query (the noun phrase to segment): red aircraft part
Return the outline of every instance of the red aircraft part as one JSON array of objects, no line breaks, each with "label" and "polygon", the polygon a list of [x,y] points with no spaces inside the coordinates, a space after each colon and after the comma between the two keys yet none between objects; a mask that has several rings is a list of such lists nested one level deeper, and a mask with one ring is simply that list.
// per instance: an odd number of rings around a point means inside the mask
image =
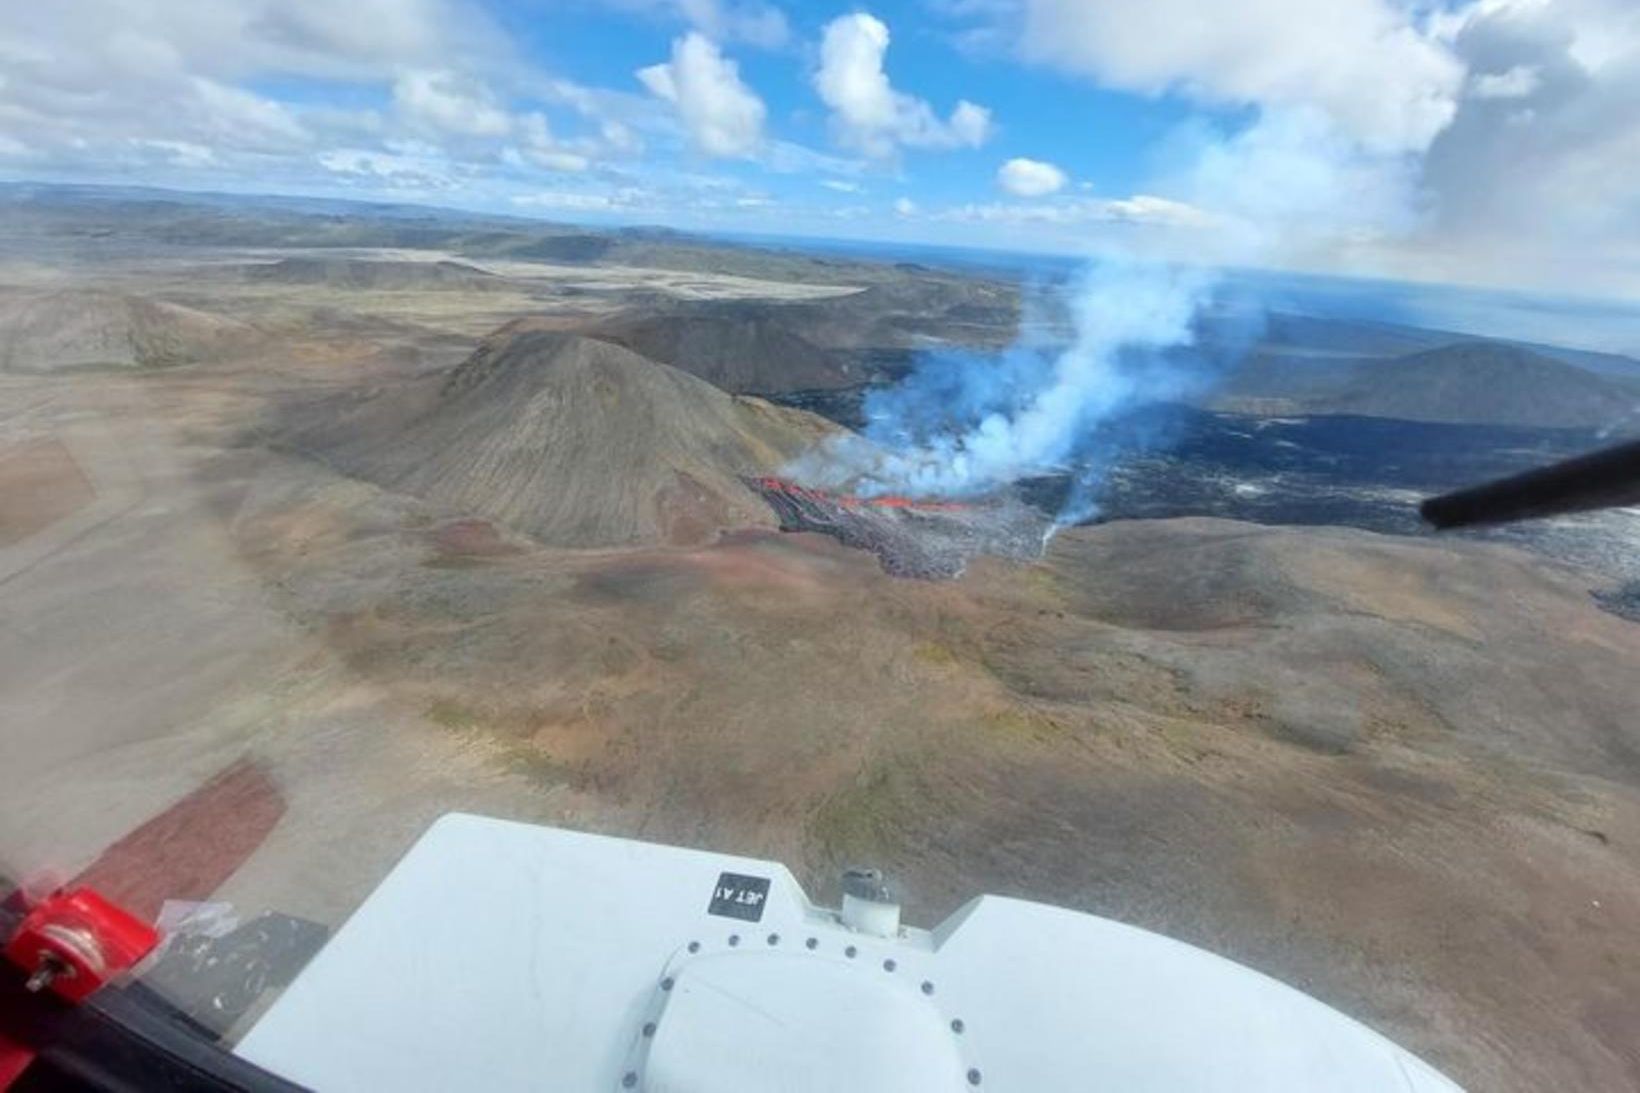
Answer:
[{"label": "red aircraft part", "polygon": [[29,989],[46,987],[67,1001],[78,1002],[98,989],[111,978],[132,967],[152,950],[159,940],[158,930],[103,898],[92,889],[84,887],[56,892],[31,908],[3,949],[6,958],[29,974]]},{"label": "red aircraft part", "polygon": [[[49,988],[56,996],[73,1003],[84,999],[116,975],[133,967],[155,948],[160,933],[143,919],[155,917],[165,899],[207,899],[260,845],[285,811],[284,798],[266,772],[253,762],[242,760],[229,766],[201,787],[110,846],[72,882],[31,907],[20,889],[2,904],[7,912],[26,913],[0,953],[28,976],[31,989]],[[11,1010],[28,996],[0,992],[0,1092],[22,1077],[35,1057],[34,1045],[14,1035]],[[118,905],[99,893],[108,892]]]},{"label": "red aircraft part", "polygon": [[60,996],[77,1002],[116,974],[132,966],[152,949],[159,935],[151,925],[165,899],[200,900],[208,898],[260,845],[285,811],[284,798],[267,774],[254,762],[241,760],[220,771],[214,778],[108,847],[95,861],[70,882],[39,902],[15,908],[26,913],[4,948],[4,955],[31,976],[40,972],[44,960],[52,973],[43,979]]}]

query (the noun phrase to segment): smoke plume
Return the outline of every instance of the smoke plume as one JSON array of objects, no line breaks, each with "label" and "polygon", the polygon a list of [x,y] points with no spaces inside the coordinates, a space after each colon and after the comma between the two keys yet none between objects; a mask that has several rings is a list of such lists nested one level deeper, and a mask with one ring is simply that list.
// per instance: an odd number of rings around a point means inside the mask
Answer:
[{"label": "smoke plume", "polygon": [[1090,519],[1103,477],[1122,456],[1166,441],[1165,431],[1138,424],[1146,407],[1201,395],[1229,370],[1258,333],[1261,309],[1223,269],[1238,266],[1285,265],[1299,268],[1408,231],[1420,221],[1416,151],[1378,147],[1357,139],[1317,109],[1266,110],[1254,124],[1229,137],[1205,131],[1184,136],[1184,166],[1162,184],[1167,193],[1207,212],[1202,222],[1158,240],[1157,254],[1105,251],[1054,294],[1070,328],[1056,343],[1029,337],[998,356],[928,351],[905,381],[868,396],[864,434],[831,442],[788,469],[799,481],[871,495],[893,493],[923,498],[986,495],[1032,475],[1069,474],[1074,485],[1059,525]]},{"label": "smoke plume", "polygon": [[1206,269],[1109,257],[1090,265],[1063,290],[1073,331],[1069,344],[1053,347],[1023,343],[994,358],[956,352],[929,352],[905,381],[867,396],[864,435],[835,441],[794,468],[796,477],[821,485],[847,486],[863,497],[895,492],[920,497],[960,497],[986,493],[1019,479],[1101,461],[1102,426],[1136,406],[1189,396],[1212,382],[1209,355],[1200,351],[1201,317],[1215,297],[1218,277]]}]

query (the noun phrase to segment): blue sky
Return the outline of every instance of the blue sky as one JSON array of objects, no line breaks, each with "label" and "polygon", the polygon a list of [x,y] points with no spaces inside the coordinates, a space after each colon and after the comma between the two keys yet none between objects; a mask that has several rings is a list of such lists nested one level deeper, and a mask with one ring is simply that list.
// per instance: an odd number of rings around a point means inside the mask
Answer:
[{"label": "blue sky", "polygon": [[1640,7],[1627,0],[1271,0],[1230,14],[1218,0],[882,0],[862,5],[771,0],[201,0],[53,0],[0,13],[0,176],[415,201],[560,219],[1080,253],[1115,248],[1219,262],[1640,296],[1640,190],[1631,181],[1640,156]]},{"label": "blue sky", "polygon": [[[787,10],[790,39],[778,48],[733,48],[742,79],[766,100],[770,136],[833,152],[826,112],[812,85],[817,43],[827,21],[867,9],[891,30],[890,80],[943,113],[966,97],[992,110],[996,133],[979,148],[930,151],[906,148],[890,161],[871,164],[858,175],[861,185],[876,195],[908,196],[921,202],[988,200],[995,195],[994,174],[1004,160],[1017,156],[1055,160],[1076,179],[1124,197],[1142,183],[1149,150],[1195,112],[1172,96],[1142,96],[1104,90],[1052,69],[1016,67],[1003,57],[962,45],[963,20],[941,16],[917,0],[904,0],[862,8],[841,4],[791,5]],[[571,16],[544,20],[527,6],[494,8],[504,23],[550,68],[587,85],[638,89],[632,73],[665,58],[671,41],[688,26],[667,11],[629,12],[589,3],[576,7]],[[808,199],[821,198],[811,180],[742,169],[734,173],[768,189]]]}]

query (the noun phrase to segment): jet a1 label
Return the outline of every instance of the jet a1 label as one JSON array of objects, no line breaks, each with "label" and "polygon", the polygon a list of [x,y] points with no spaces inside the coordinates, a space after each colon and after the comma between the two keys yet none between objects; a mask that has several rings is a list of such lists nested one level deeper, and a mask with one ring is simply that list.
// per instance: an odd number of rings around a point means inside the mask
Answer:
[{"label": "jet a1 label", "polygon": [[723,872],[718,878],[708,910],[709,914],[755,922],[760,920],[766,903],[770,886],[770,879],[727,872]]}]

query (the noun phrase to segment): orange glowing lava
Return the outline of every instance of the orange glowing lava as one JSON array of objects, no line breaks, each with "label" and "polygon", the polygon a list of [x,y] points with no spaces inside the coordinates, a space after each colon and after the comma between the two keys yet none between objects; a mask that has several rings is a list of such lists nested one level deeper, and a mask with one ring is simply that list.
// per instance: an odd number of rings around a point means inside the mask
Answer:
[{"label": "orange glowing lava", "polygon": [[954,511],[965,510],[972,507],[961,502],[926,500],[897,495],[889,495],[867,498],[849,494],[839,494],[811,488],[773,476],[764,476],[756,480],[759,486],[765,489],[790,495],[852,508],[863,507],[906,509],[929,511]]}]

